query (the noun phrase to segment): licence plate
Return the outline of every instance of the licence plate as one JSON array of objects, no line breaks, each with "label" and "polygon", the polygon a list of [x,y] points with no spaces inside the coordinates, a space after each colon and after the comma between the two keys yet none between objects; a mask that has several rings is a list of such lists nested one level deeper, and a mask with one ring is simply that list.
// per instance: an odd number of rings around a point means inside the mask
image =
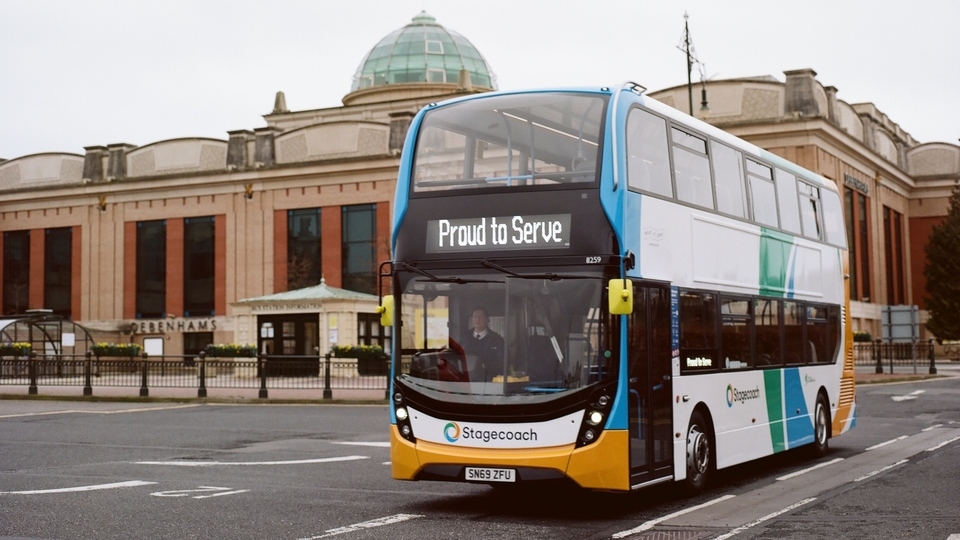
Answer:
[{"label": "licence plate", "polygon": [[480,482],[516,482],[515,469],[481,468],[465,467],[465,478],[467,481]]}]

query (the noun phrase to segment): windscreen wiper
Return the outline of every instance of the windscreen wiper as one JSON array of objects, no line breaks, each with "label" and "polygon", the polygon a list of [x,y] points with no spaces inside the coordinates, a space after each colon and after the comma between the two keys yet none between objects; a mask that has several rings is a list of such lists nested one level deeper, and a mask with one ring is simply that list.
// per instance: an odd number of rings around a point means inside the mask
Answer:
[{"label": "windscreen wiper", "polygon": [[591,279],[597,276],[568,275],[552,273],[532,274],[521,274],[496,264],[487,260],[482,260],[481,264],[486,267],[499,271],[513,277],[524,279],[540,279],[554,281],[560,281],[564,279]]},{"label": "windscreen wiper", "polygon": [[471,279],[467,280],[457,277],[442,278],[434,275],[424,270],[405,262],[401,262],[400,264],[404,269],[421,275],[428,278],[428,282],[461,284],[474,283],[500,283],[499,281],[493,280],[485,280]]}]

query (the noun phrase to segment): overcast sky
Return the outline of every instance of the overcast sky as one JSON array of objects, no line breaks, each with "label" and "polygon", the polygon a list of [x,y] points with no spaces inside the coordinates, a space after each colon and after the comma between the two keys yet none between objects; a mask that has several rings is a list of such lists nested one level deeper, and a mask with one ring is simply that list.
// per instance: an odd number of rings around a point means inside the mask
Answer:
[{"label": "overcast sky", "polygon": [[276,91],[283,90],[290,111],[339,106],[363,57],[380,39],[425,9],[438,23],[470,40],[484,54],[503,90],[561,85],[615,85],[630,79],[654,90],[686,83],[685,57],[679,49],[686,11],[696,52],[711,79],[771,75],[782,81],[785,69],[813,68],[822,84],[838,87],[838,98],[850,103],[871,102],[920,142],[944,141],[956,144],[960,133],[960,4],[957,0],[868,1],[806,0],[802,2],[687,0],[487,0],[470,2],[443,0],[310,1],[62,0],[0,0],[0,159],[42,152],[84,153],[83,147],[124,142],[139,145],[177,137],[227,138],[226,131],[266,126],[261,115],[271,112]]}]

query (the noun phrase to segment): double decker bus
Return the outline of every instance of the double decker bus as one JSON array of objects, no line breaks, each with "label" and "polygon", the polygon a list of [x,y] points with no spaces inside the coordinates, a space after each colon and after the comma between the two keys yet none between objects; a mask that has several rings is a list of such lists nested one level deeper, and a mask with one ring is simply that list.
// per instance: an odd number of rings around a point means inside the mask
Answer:
[{"label": "double decker bus", "polygon": [[393,219],[393,260],[381,264],[382,324],[393,326],[390,402],[391,473],[398,479],[503,484],[567,479],[587,489],[625,491],[668,481],[682,481],[692,490],[702,489],[713,471],[804,445],[823,456],[831,438],[855,426],[852,334],[845,320],[849,300],[845,278],[848,262],[841,202],[833,182],[647,97],[640,85],[628,83],[619,88],[586,88],[480,94],[426,106],[412,121],[402,154]]}]

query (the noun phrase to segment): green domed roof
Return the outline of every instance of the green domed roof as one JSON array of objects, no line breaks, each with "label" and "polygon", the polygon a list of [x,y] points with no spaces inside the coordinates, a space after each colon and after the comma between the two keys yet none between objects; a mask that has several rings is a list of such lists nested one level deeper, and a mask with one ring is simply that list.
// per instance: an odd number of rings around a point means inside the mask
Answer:
[{"label": "green domed roof", "polygon": [[436,23],[436,19],[422,11],[407,25],[387,35],[366,55],[354,76],[351,91],[400,83],[457,83],[461,68],[469,72],[472,85],[496,89],[495,77],[485,60],[476,48],[464,37]]}]

